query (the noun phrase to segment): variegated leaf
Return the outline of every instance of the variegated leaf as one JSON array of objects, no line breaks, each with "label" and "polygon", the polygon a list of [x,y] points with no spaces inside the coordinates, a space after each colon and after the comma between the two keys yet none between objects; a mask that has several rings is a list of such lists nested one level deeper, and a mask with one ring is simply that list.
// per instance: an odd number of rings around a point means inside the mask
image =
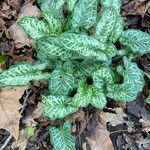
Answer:
[{"label": "variegated leaf", "polygon": [[38,50],[37,53],[37,57],[38,61],[43,62],[44,62],[48,60],[49,60],[49,56],[45,55],[45,52],[43,55],[42,51]]},{"label": "variegated leaf", "polygon": [[83,62],[77,66],[79,66],[79,69],[82,73],[83,74],[86,76],[91,76],[92,73],[97,69],[101,67],[101,63],[100,62],[93,59],[86,59],[88,60],[83,60]]},{"label": "variegated leaf", "polygon": [[68,4],[68,9],[72,12],[76,3],[78,0],[66,0],[67,6]]},{"label": "variegated leaf", "polygon": [[40,5],[48,0],[37,0],[38,4],[40,4]]},{"label": "variegated leaf", "polygon": [[97,71],[94,71],[92,75],[93,81],[94,86],[99,89],[103,89],[105,85],[106,86],[108,84],[113,84],[114,82],[113,76],[114,76],[110,68],[106,67],[100,67],[102,68],[95,70]]},{"label": "variegated leaf", "polygon": [[72,19],[72,29],[76,31],[77,30],[80,28],[88,29],[89,28],[95,24],[97,17],[97,0],[79,0],[75,6]]},{"label": "variegated leaf", "polygon": [[122,15],[118,15],[117,17],[116,15],[116,22],[113,30],[109,38],[110,41],[114,43],[119,39],[123,31],[124,26],[124,22],[122,17],[120,16]]},{"label": "variegated leaf", "polygon": [[123,83],[121,84],[115,84],[109,85],[107,88],[107,92],[108,90],[107,96],[115,100],[122,101],[130,101],[134,100],[137,96],[138,93],[141,92],[144,86],[144,79],[142,71],[141,71],[135,63],[131,62],[126,58],[124,56],[124,65],[126,69],[125,70],[121,67],[120,67],[117,69],[118,73],[122,75],[124,78]]},{"label": "variegated leaf", "polygon": [[52,35],[57,35],[61,33],[62,31],[62,23],[59,19],[54,17],[51,13],[43,13],[43,16],[46,21],[48,24],[49,30],[49,34]]},{"label": "variegated leaf", "polygon": [[74,75],[76,78],[77,83],[77,87],[85,83],[86,83],[87,79],[87,78],[83,70],[80,70],[82,69],[78,66],[75,68]]},{"label": "variegated leaf", "polygon": [[106,45],[102,43],[92,37],[87,36],[87,35],[71,33],[67,33],[62,35],[59,37],[60,44],[67,50],[70,51],[74,51],[83,56],[87,58],[95,58],[102,61],[107,61],[107,56],[104,52],[105,46]]},{"label": "variegated leaf", "polygon": [[126,31],[124,31],[122,32],[122,36],[120,38],[120,42],[124,45],[131,49],[134,53],[138,53],[142,54],[149,53],[150,51],[150,34],[147,33],[139,30],[134,29],[130,29]]},{"label": "variegated leaf", "polygon": [[89,105],[91,98],[92,92],[92,88],[89,86],[85,84],[78,87],[80,88],[77,89],[77,93],[73,98],[72,102],[74,103],[72,104],[78,107],[87,107]]},{"label": "variegated leaf", "polygon": [[57,119],[61,119],[68,115],[73,113],[79,110],[78,109],[78,108],[70,104],[71,101],[72,100],[66,97],[61,95],[62,96],[55,96],[51,95],[49,96],[43,96],[42,100],[43,104],[43,114],[44,116],[49,118],[53,120]]},{"label": "variegated leaf", "polygon": [[105,8],[112,7],[114,8],[112,9],[116,9],[114,10],[118,11],[118,14],[120,12],[120,8],[122,4],[122,0],[100,0],[101,5]]},{"label": "variegated leaf", "polygon": [[108,85],[107,88],[108,94],[107,92],[107,97],[108,97],[116,101],[126,102],[127,100],[127,102],[135,100],[137,96],[138,92],[138,91],[135,90],[134,87],[133,88],[131,84],[116,84],[114,85]]},{"label": "variegated leaf", "polygon": [[63,12],[63,6],[65,2],[65,0],[44,0],[46,1],[43,0],[40,4],[40,5],[42,12],[47,13],[49,13],[53,16],[59,20],[63,21],[63,15],[62,10]]},{"label": "variegated leaf", "polygon": [[39,20],[38,18],[32,17],[24,17],[19,23],[19,24],[26,32],[30,37],[34,39],[38,39],[42,37],[44,37],[48,35],[49,35],[49,28],[46,22],[44,21],[46,20]]},{"label": "variegated leaf", "polygon": [[51,78],[49,82],[49,88],[52,94],[55,95],[68,95],[69,91],[74,90],[72,89],[76,88],[76,83],[75,78],[72,73],[73,72],[69,71],[70,67],[68,70],[65,70],[61,67],[63,66],[57,66],[57,67],[51,74]]},{"label": "variegated leaf", "polygon": [[105,94],[103,93],[98,89],[94,87],[92,87],[93,92],[91,97],[90,104],[96,108],[98,109],[102,109],[106,106],[107,102]]},{"label": "variegated leaf", "polygon": [[86,107],[90,104],[99,109],[103,109],[105,106],[107,102],[106,99],[105,94],[102,93],[101,90],[98,89],[92,86],[86,85],[87,84],[83,84],[81,85],[80,85],[77,91],[77,93],[74,97],[72,101],[72,104],[76,106],[77,107]]},{"label": "variegated leaf", "polygon": [[71,21],[72,15],[73,14],[69,13],[64,23],[63,28],[64,33],[66,30],[66,32],[71,30],[71,25],[72,27]]},{"label": "variegated leaf", "polygon": [[55,59],[59,58],[66,59],[71,57],[72,55],[73,54],[69,51],[66,51],[63,47],[59,46],[59,43],[58,38],[52,37],[48,37],[40,39],[37,43],[37,48],[40,53],[44,55],[42,56],[46,55],[44,56],[47,57],[50,59]]},{"label": "variegated leaf", "polygon": [[130,61],[125,57],[124,58],[124,65],[126,69],[126,70],[123,71],[122,74],[124,77],[124,83],[127,84],[132,84],[132,87],[136,87],[134,88],[139,92],[141,92],[144,86],[144,76],[142,71],[138,68],[137,64]]},{"label": "variegated leaf", "polygon": [[118,51],[116,47],[113,43],[109,42],[108,41],[105,51],[108,57],[111,58],[117,55]]},{"label": "variegated leaf", "polygon": [[50,128],[50,140],[53,146],[53,150],[75,150],[75,138],[72,134],[71,131],[72,133],[71,127],[71,123],[70,121],[66,121],[63,126],[64,127],[59,128],[53,127]]},{"label": "variegated leaf", "polygon": [[50,65],[48,63],[44,63],[36,64],[32,65],[28,63],[21,63],[23,64],[18,64],[13,66],[9,69],[4,71],[1,73],[0,74],[0,87],[11,86],[21,86],[25,85],[29,83],[29,81],[33,80],[37,80],[46,79],[50,78],[50,73],[42,73],[42,70],[46,68],[46,67]]},{"label": "variegated leaf", "polygon": [[100,41],[102,42],[106,42],[112,33],[113,30],[116,24],[116,13],[114,9],[112,8],[106,8],[103,12],[101,17],[100,18],[96,27],[96,32],[94,36]]}]

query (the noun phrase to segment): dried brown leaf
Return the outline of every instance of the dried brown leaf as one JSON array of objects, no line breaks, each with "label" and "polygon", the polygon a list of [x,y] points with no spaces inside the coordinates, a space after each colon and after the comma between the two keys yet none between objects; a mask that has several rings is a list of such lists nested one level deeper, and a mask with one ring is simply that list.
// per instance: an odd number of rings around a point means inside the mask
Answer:
[{"label": "dried brown leaf", "polygon": [[[114,150],[112,142],[109,136],[109,132],[107,131],[106,126],[103,125],[99,123],[95,130],[90,136],[90,137],[85,138],[87,139],[87,145],[89,145],[90,149],[93,150]],[[86,150],[85,146],[84,144],[84,147]]]},{"label": "dried brown leaf", "polygon": [[141,120],[138,121],[142,123],[142,130],[148,133],[149,131],[150,133],[150,120],[139,119]]},{"label": "dried brown leaf", "polygon": [[147,11],[150,6],[150,2],[146,3],[142,1],[140,2],[136,0],[137,1],[131,1],[127,4],[123,6],[123,9],[126,11],[122,14],[127,15],[140,15],[144,16],[145,15]]},{"label": "dried brown leaf", "polygon": [[28,127],[33,125],[37,125],[37,124],[34,120],[34,118],[30,115],[28,116],[27,116],[22,119],[22,123],[26,125]]},{"label": "dried brown leaf", "polygon": [[79,124],[74,123],[76,124],[74,124],[72,132],[73,130],[74,134],[75,132],[79,134],[78,135],[82,134],[84,131],[86,127],[87,123],[87,119],[85,113],[81,108],[80,110],[71,116],[72,121],[76,122],[74,121],[77,121],[81,123]]},{"label": "dried brown leaf", "polygon": [[11,19],[13,15],[15,18],[16,13],[17,14],[15,9],[11,9],[11,7],[8,3],[7,4],[5,0],[2,4],[2,7],[0,11],[0,16],[4,18]]},{"label": "dried brown leaf", "polygon": [[10,38],[14,40],[15,42],[16,47],[19,48],[20,48],[26,45],[29,46],[31,46],[33,41],[29,39],[24,30],[18,25],[18,21],[20,21],[23,17],[28,16],[39,16],[39,10],[37,6],[35,6],[31,3],[26,3],[28,4],[24,4],[21,9],[20,13],[16,22],[11,26],[10,27],[8,30],[9,36],[8,34],[8,38]]},{"label": "dried brown leaf", "polygon": [[140,5],[133,10],[133,14],[137,14],[144,15],[150,6],[150,0],[148,3],[144,4],[144,3]]},{"label": "dried brown leaf", "polygon": [[10,132],[15,138],[16,139],[18,139],[19,127],[19,121],[21,117],[20,112],[19,114],[19,109],[20,109],[22,105],[19,103],[19,99],[20,99],[24,92],[27,88],[27,86],[23,87],[17,88],[5,88],[1,90],[0,95],[0,124],[0,128],[2,128]]},{"label": "dried brown leaf", "polygon": [[15,10],[19,10],[20,8],[20,4],[19,0],[7,0],[8,5],[9,5],[15,9]]},{"label": "dried brown leaf", "polygon": [[36,109],[35,109],[31,115],[27,116],[22,119],[22,123],[23,123],[27,126],[36,126],[37,124],[37,122],[33,119],[38,118],[42,115],[43,110],[42,105],[41,103],[38,103],[38,105]]},{"label": "dried brown leaf", "polygon": [[3,19],[1,17],[0,19],[0,38],[1,38],[3,34],[6,30],[5,23]]},{"label": "dried brown leaf", "polygon": [[146,15],[148,14],[144,15],[143,19],[142,20],[142,27],[145,27],[150,29],[150,15]]},{"label": "dried brown leaf", "polygon": [[42,103],[39,102],[36,109],[34,110],[33,115],[32,113],[33,118],[39,118],[42,114],[43,110]]},{"label": "dried brown leaf", "polygon": [[28,140],[26,136],[26,134],[24,130],[23,130],[19,132],[19,139],[14,142],[11,147],[13,149],[25,150],[26,148],[26,147]]},{"label": "dried brown leaf", "polygon": [[40,11],[37,6],[32,4],[33,3],[26,3],[28,4],[24,4],[22,7],[20,11],[20,13],[17,20],[18,21],[24,17],[27,16],[40,16]]},{"label": "dried brown leaf", "polygon": [[20,27],[19,26],[16,22],[15,24],[13,24],[8,30],[10,31],[8,31],[11,39],[12,38],[14,41],[15,39],[15,44],[17,48],[20,48],[26,45],[29,46],[31,46],[31,42],[29,38],[27,36],[22,28]]},{"label": "dried brown leaf", "polygon": [[126,117],[126,115],[123,110],[122,108],[116,108],[115,111],[117,113],[109,113],[107,112],[101,111],[99,115],[100,117],[100,121],[101,119],[102,124],[106,124],[107,122],[111,122],[109,123],[113,126],[116,126],[120,124],[125,123],[124,117]]},{"label": "dried brown leaf", "polygon": [[74,121],[79,120],[77,121],[81,121],[85,120],[85,113],[81,108],[80,110],[72,115],[72,120]]}]

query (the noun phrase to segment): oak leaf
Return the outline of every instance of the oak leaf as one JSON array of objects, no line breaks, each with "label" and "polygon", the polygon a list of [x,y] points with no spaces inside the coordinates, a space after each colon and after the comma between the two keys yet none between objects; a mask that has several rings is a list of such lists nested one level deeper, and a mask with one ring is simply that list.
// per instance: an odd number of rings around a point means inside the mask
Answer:
[{"label": "oak leaf", "polygon": [[17,88],[5,88],[1,90],[0,95],[0,128],[2,128],[8,131],[13,135],[15,139],[18,139],[19,129],[19,122],[21,117],[21,113],[20,115],[19,110],[22,106],[19,102],[19,100],[22,96],[27,88],[27,86],[23,87]]}]

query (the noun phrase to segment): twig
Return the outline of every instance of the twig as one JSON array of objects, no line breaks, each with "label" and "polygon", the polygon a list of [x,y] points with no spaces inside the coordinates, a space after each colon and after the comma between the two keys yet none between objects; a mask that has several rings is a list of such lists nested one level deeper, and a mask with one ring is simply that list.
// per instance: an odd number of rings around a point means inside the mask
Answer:
[{"label": "twig", "polygon": [[128,132],[128,130],[119,130],[110,132],[108,133],[112,134],[120,132]]},{"label": "twig", "polygon": [[4,150],[9,143],[13,136],[11,135],[9,135],[9,136],[6,140],[5,142],[0,149],[0,150]]},{"label": "twig", "polygon": [[29,97],[29,95],[30,95],[32,91],[31,90],[29,91],[26,90],[26,95],[24,99],[23,106],[20,112],[21,115],[25,109],[25,108],[27,105],[27,103],[26,102]]}]

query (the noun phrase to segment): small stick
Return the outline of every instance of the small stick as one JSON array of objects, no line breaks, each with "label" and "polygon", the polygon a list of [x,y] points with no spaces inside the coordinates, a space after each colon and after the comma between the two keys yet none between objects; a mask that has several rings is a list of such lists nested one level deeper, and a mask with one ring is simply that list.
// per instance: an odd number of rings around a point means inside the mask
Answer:
[{"label": "small stick", "polygon": [[11,135],[9,135],[9,136],[6,140],[5,142],[0,149],[1,150],[5,150],[6,147],[9,143],[13,136]]},{"label": "small stick", "polygon": [[27,105],[27,103],[26,102],[29,97],[29,95],[30,95],[32,91],[31,90],[29,91],[26,90],[26,95],[24,99],[23,106],[20,112],[21,115],[25,109],[25,108]]}]

